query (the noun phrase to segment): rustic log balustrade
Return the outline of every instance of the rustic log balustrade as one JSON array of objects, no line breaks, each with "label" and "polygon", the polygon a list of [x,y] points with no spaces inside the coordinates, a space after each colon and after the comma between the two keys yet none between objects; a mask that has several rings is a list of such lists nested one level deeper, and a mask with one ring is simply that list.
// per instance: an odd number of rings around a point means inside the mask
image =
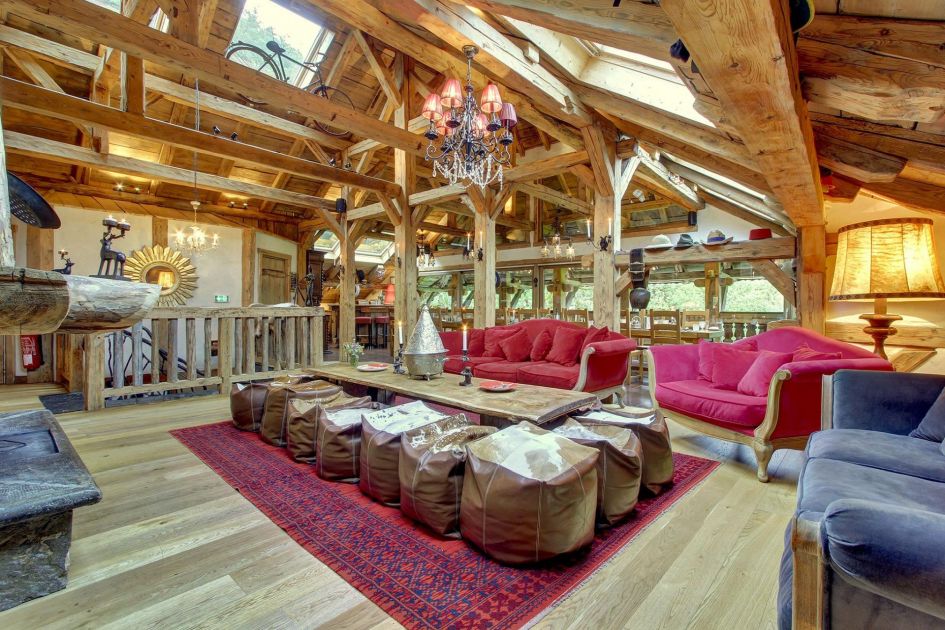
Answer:
[{"label": "rustic log balustrade", "polygon": [[220,393],[227,393],[232,383],[271,378],[296,369],[318,366],[322,363],[323,343],[323,310],[318,308],[245,307],[241,308],[186,307],[153,309],[148,319],[122,331],[84,335],[82,388],[86,410],[103,409],[107,397],[155,394],[194,388],[218,388]]}]

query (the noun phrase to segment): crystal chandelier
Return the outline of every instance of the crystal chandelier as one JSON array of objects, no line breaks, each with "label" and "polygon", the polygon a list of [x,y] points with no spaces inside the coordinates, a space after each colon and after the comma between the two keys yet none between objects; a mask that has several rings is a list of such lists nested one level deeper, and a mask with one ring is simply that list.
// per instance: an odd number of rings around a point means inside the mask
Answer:
[{"label": "crystal chandelier", "polygon": [[[194,218],[193,223],[186,232],[182,230],[177,230],[174,239],[175,248],[190,257],[197,256],[204,252],[218,248],[221,238],[215,233],[211,235],[197,225],[197,212],[201,204],[198,198],[197,182],[198,172],[198,155],[196,149],[193,153],[193,199],[190,203],[194,212]],[[195,83],[195,129],[200,132],[199,79]]]},{"label": "crystal chandelier", "polygon": [[461,183],[467,185],[474,184],[483,188],[495,181],[502,183],[503,167],[511,165],[510,145],[514,142],[511,130],[518,122],[514,107],[508,102],[503,103],[497,85],[488,82],[477,105],[471,76],[472,61],[479,49],[474,46],[465,46],[463,50],[467,59],[465,94],[459,80],[455,78],[446,81],[440,94],[430,93],[424,102],[422,116],[431,122],[425,136],[430,142],[426,151],[426,159],[433,162],[433,176],[442,175],[452,184]]}]

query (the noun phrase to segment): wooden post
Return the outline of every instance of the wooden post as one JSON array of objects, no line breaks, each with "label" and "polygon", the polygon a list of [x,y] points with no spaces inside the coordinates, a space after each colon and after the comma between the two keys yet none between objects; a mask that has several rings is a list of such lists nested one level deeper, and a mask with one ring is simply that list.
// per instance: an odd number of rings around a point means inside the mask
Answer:
[{"label": "wooden post", "polygon": [[[357,246],[357,234],[359,223],[355,221],[344,220],[343,229],[343,236],[340,240],[339,257],[338,264],[342,266],[339,287],[339,309],[338,338],[341,360],[345,360],[346,356],[341,348],[346,343],[353,341],[355,336],[355,306],[356,298],[354,293],[356,280],[355,257],[355,250]],[[342,195],[350,204],[352,195],[350,187],[342,187]]]},{"label": "wooden post", "polygon": [[477,251],[480,247],[483,252],[483,259],[474,263],[474,325],[477,329],[495,326],[496,270],[496,243],[495,220],[491,215],[491,203],[482,204],[477,204],[475,219],[475,247]]},{"label": "wooden post", "polygon": [[221,317],[218,321],[218,375],[221,379],[220,392],[224,394],[229,394],[231,386],[233,371],[232,356],[233,358],[233,346],[234,318],[230,317]]},{"label": "wooden post", "polygon": [[[50,270],[55,266],[53,230],[47,229],[41,229],[27,224],[26,231],[27,242],[26,255],[26,266],[31,269]],[[52,367],[53,359],[53,337],[51,333],[40,336],[39,340],[44,363],[37,369],[27,373],[27,383],[44,383],[53,381]]]},{"label": "wooden post", "polygon": [[[418,269],[416,261],[415,246],[417,233],[412,209],[407,200],[415,188],[416,176],[416,165],[415,156],[401,149],[394,149],[394,182],[403,188],[397,205],[401,211],[400,222],[395,228],[396,255],[401,258],[395,272],[395,296],[394,321],[391,329],[396,334],[397,322],[402,321],[404,326],[405,343],[416,325],[418,310]],[[406,130],[410,117],[409,104],[413,101],[404,55],[398,53],[394,66],[395,80],[399,83],[402,103],[394,112],[394,123],[398,127]]]},{"label": "wooden post", "polygon": [[145,112],[145,71],[143,59],[121,52],[121,75],[122,105],[125,111],[143,116]]},{"label": "wooden post", "polygon": [[89,334],[84,336],[85,351],[84,356],[84,373],[83,392],[86,411],[92,411],[104,408],[105,404],[104,389],[104,371],[105,355],[104,344],[105,334]]},{"label": "wooden post", "polygon": [[824,225],[799,227],[799,254],[798,299],[797,309],[801,324],[804,327],[823,334],[825,330],[826,306],[825,280],[826,262],[826,234]]},{"label": "wooden post", "polygon": [[[4,177],[0,177],[0,267],[11,267],[15,266],[14,251],[14,243],[11,224],[11,209],[6,174],[4,142],[0,133],[0,173],[4,173]],[[0,128],[2,128],[2,121],[0,121]]]},{"label": "wooden post", "polygon": [[242,240],[242,306],[247,307],[255,301],[256,267],[256,234],[254,229],[244,229]]},{"label": "wooden post", "polygon": [[152,245],[155,246],[160,245],[164,247],[169,247],[168,226],[168,221],[166,218],[158,217],[152,217]]}]

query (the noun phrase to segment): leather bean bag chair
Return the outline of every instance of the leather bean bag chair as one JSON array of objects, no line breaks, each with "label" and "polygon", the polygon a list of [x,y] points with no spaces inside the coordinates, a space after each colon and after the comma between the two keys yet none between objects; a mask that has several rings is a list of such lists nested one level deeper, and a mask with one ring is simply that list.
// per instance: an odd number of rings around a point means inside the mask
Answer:
[{"label": "leather bean bag chair", "polygon": [[362,418],[364,414],[384,407],[375,402],[365,407],[351,406],[342,406],[329,409],[321,408],[317,415],[317,430],[315,469],[317,475],[326,480],[357,483],[359,479],[362,436]]},{"label": "leather bean bag chair", "polygon": [[286,446],[295,461],[313,463],[316,456],[316,443],[317,417],[320,412],[329,409],[354,407],[363,409],[371,407],[372,401],[369,397],[355,398],[342,393],[335,397],[309,399],[295,398],[290,400],[286,434]]},{"label": "leather bean bag chair", "polygon": [[536,562],[581,549],[592,543],[597,507],[597,471],[598,450],[580,444],[527,422],[522,422],[469,444],[462,496],[460,523],[462,537],[496,560],[511,564]]},{"label": "leather bean bag chair", "polygon": [[399,465],[400,503],[402,512],[409,517],[426,525],[438,535],[458,537],[460,504],[465,468],[467,444],[498,431],[495,427],[478,426],[471,423],[464,414],[448,417],[405,434],[402,441]]},{"label": "leather bean bag chair", "polygon": [[562,426],[554,429],[554,433],[565,436],[579,444],[598,449],[600,456],[597,464],[598,486],[597,521],[601,525],[612,526],[631,513],[638,500],[640,489],[643,460],[641,443],[631,430],[615,425],[603,425],[585,426],[572,419],[568,419]]},{"label": "leather bean bag chair", "polygon": [[635,416],[608,411],[594,411],[575,417],[580,423],[589,426],[598,425],[614,425],[630,429],[641,442],[643,458],[641,489],[657,495],[673,485],[674,466],[669,432],[665,421],[660,414],[651,414],[643,416]]},{"label": "leather bean bag chair", "polygon": [[234,383],[231,389],[230,397],[231,417],[236,428],[247,431],[259,432],[261,427],[267,393],[271,382],[292,383],[301,383],[314,380],[314,376],[304,373],[295,373],[277,377],[271,381],[260,382]]},{"label": "leather bean bag chair", "polygon": [[311,400],[319,398],[329,400],[339,397],[343,393],[341,387],[322,380],[316,380],[304,383],[296,383],[274,382],[269,385],[269,390],[267,395],[260,433],[263,440],[270,444],[282,447],[286,446],[286,434],[289,412],[289,402],[293,399],[300,399]]},{"label": "leather bean bag chair", "polygon": [[360,456],[360,472],[359,487],[364,494],[384,504],[398,507],[400,500],[399,463],[402,436],[407,433],[447,416],[428,407],[423,402],[414,402],[377,411],[364,415],[362,426],[362,444]]}]

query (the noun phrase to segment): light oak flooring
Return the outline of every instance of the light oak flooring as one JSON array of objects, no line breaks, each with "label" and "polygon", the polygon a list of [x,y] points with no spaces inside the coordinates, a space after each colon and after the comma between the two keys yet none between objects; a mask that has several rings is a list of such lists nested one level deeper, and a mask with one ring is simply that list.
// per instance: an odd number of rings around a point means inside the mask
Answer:
[{"label": "light oak flooring", "polygon": [[[400,625],[298,545],[168,434],[168,430],[227,419],[229,401],[220,395],[60,416],[59,420],[104,493],[103,502],[76,511],[69,588],[0,614],[0,628],[6,630],[44,628],[386,628]],[[771,483],[763,484],[755,480],[754,458],[749,449],[705,438],[671,424],[675,450],[721,460],[722,466],[650,526],[590,580],[542,620],[537,627],[586,629],[635,628],[762,629],[775,627],[776,576],[784,529],[792,511],[800,457],[798,452],[778,451],[771,464]],[[0,386],[0,412],[40,407],[37,395],[59,391],[55,386]]]}]

